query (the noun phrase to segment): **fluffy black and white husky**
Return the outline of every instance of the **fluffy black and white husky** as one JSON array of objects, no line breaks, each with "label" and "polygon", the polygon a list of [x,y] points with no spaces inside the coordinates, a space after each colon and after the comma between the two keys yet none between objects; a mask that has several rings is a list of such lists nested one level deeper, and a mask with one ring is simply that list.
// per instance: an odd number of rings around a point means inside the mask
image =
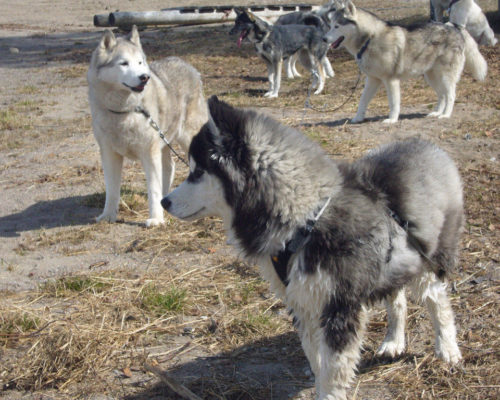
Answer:
[{"label": "fluffy black and white husky", "polygon": [[445,276],[455,265],[463,214],[462,185],[457,169],[446,153],[431,143],[416,139],[391,143],[372,151],[354,163],[338,163],[329,158],[322,149],[299,132],[255,111],[234,108],[213,96],[209,101],[210,118],[191,143],[189,154],[190,173],[187,179],[162,201],[163,207],[174,216],[186,220],[216,215],[222,217],[230,240],[247,259],[258,264],[262,274],[270,283],[272,290],[283,299],[293,314],[302,345],[316,378],[317,395],[320,400],[344,399],[360,355],[360,347],[366,322],[366,310],[374,301],[387,300],[388,332],[379,351],[382,355],[395,356],[404,350],[406,306],[403,286],[408,285],[427,306],[435,329],[437,354],[446,362],[455,363],[462,358],[457,344],[453,313],[446,292]]}]

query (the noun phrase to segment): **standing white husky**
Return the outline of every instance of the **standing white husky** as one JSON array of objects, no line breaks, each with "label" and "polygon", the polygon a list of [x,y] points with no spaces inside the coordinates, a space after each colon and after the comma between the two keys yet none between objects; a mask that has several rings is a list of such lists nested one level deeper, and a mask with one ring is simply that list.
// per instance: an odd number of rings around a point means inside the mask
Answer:
[{"label": "standing white husky", "polygon": [[146,175],[149,209],[149,218],[146,222],[147,227],[164,223],[163,210],[160,203],[163,196],[168,194],[174,177],[175,167],[170,148],[164,143],[159,134],[150,124],[147,114],[156,122],[169,142],[175,141],[187,152],[192,138],[209,117],[202,89],[200,74],[193,67],[176,57],[171,57],[148,64],[141,45],[137,29],[135,25],[127,38],[116,38],[110,30],[106,31],[92,56],[87,76],[89,88],[89,100],[92,116],[93,131],[100,148],[106,191],[105,207],[102,214],[96,219],[114,222],[117,217],[120,195],[121,174],[124,157],[141,160]]},{"label": "standing white husky", "polygon": [[361,71],[366,74],[366,81],[356,115],[351,121],[355,123],[363,121],[367,106],[383,82],[388,94],[390,111],[389,116],[384,122],[393,123],[397,121],[400,113],[400,80],[424,76],[428,84],[436,91],[438,102],[435,110],[428,115],[443,118],[450,117],[454,106],[456,85],[460,78],[464,65],[472,74],[475,79],[483,80],[487,72],[487,65],[475,42],[465,29],[456,28],[451,24],[430,23],[410,29],[389,24],[370,13],[361,9],[357,9],[351,0],[334,2],[332,12],[328,14],[332,29],[323,38],[337,48],[341,45],[354,56]]}]

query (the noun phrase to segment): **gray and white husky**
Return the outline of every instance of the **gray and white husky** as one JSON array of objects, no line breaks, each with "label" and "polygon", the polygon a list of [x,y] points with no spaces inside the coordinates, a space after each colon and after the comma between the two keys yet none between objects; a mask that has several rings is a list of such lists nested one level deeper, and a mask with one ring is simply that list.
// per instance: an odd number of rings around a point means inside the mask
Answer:
[{"label": "gray and white husky", "polygon": [[[329,25],[325,18],[327,12],[331,8],[326,4],[313,11],[297,11],[282,15],[276,20],[275,25],[311,25],[324,32],[327,33],[329,29]],[[301,76],[296,67],[297,60],[301,61],[307,69],[311,70],[311,66],[308,62],[308,58],[304,55],[299,56],[300,53],[297,53],[284,60],[286,76],[290,79]],[[334,77],[334,72],[330,62],[326,54],[320,61],[323,67],[325,74],[325,78],[330,77]]]},{"label": "gray and white husky", "polygon": [[388,94],[390,112],[388,118],[383,121],[391,124],[397,121],[400,113],[400,81],[422,76],[435,91],[438,98],[437,107],[428,115],[443,118],[450,118],[454,106],[456,85],[460,78],[464,65],[477,80],[483,80],[487,72],[487,64],[480,52],[476,43],[466,30],[456,27],[451,24],[431,23],[412,28],[406,28],[389,24],[368,12],[357,8],[350,0],[344,1],[339,0],[335,3],[329,16],[332,28],[324,38],[335,48],[342,46],[354,56],[361,71],[366,74],[366,80],[356,116],[351,121],[355,123],[363,121],[368,104],[383,82]]},{"label": "gray and white husky", "polygon": [[457,344],[453,313],[446,292],[445,276],[455,266],[463,217],[462,185],[457,169],[446,153],[431,143],[415,139],[388,144],[371,152],[354,163],[335,162],[317,145],[298,132],[254,111],[236,109],[212,96],[208,103],[211,117],[191,143],[189,154],[190,174],[184,182],[162,200],[163,207],[174,216],[188,221],[215,215],[223,218],[229,240],[249,261],[258,263],[262,274],[270,283],[271,288],[291,310],[306,355],[315,374],[317,395],[320,400],[344,399],[360,356],[360,347],[365,329],[367,308],[375,301],[386,299],[388,314],[388,332],[379,350],[380,355],[394,356],[404,352],[406,305],[404,290],[406,284],[427,306],[435,329],[437,354],[447,362],[456,363],[462,358]]},{"label": "gray and white husky", "polygon": [[282,65],[284,61],[297,54],[304,59],[303,64],[310,65],[313,78],[313,87],[316,88],[315,94],[321,93],[324,87],[325,73],[321,60],[325,57],[328,50],[328,45],[322,41],[323,31],[311,25],[273,25],[259,18],[245,9],[234,8],[237,15],[234,27],[230,30],[231,35],[239,34],[238,45],[245,39],[253,43],[257,52],[266,63],[268,71],[268,78],[271,89],[263,96],[273,98],[278,97],[281,81]]},{"label": "gray and white husky", "polygon": [[121,174],[124,157],[140,160],[146,174],[149,209],[149,217],[146,222],[147,227],[163,223],[164,219],[160,201],[169,192],[174,176],[175,166],[171,151],[151,125],[147,115],[151,116],[152,120],[157,123],[169,141],[177,143],[187,152],[192,138],[208,118],[208,112],[202,89],[200,74],[191,66],[178,58],[171,57],[148,64],[141,45],[137,29],[135,25],[127,38],[116,38],[110,30],[106,31],[92,56],[87,76],[89,88],[89,100],[92,117],[93,132],[99,145],[103,167],[106,191],[106,198],[103,213],[96,219],[114,222],[117,217],[120,195]]}]

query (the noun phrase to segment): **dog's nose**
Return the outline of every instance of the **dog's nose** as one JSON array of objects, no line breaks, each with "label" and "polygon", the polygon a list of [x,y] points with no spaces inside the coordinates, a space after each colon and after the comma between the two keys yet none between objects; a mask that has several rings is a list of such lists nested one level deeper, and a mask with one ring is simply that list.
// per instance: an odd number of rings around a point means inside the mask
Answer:
[{"label": "dog's nose", "polygon": [[161,204],[164,209],[168,211],[172,203],[168,198],[169,197],[165,197],[161,200]]},{"label": "dog's nose", "polygon": [[150,78],[151,77],[147,74],[142,74],[139,78],[142,84],[143,83],[147,83]]},{"label": "dog's nose", "polygon": [[329,42],[326,36],[324,36],[322,40],[326,43],[328,43]]}]

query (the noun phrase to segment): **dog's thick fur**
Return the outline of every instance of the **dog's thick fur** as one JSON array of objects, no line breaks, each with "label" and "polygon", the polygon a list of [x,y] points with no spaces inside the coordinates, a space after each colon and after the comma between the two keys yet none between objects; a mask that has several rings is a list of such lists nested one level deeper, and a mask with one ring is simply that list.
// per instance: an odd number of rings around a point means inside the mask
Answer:
[{"label": "dog's thick fur", "polygon": [[298,53],[304,65],[310,65],[313,78],[313,85],[316,89],[315,94],[321,93],[324,87],[325,73],[321,60],[326,56],[328,45],[322,41],[323,32],[314,26],[310,25],[273,25],[257,17],[246,10],[235,8],[237,15],[234,27],[230,30],[231,35],[239,34],[238,45],[245,39],[253,43],[257,52],[267,65],[270,90],[263,96],[272,98],[277,97],[280,89],[282,68],[283,61],[288,59]]},{"label": "dog's thick fur", "polygon": [[[297,11],[282,15],[276,20],[275,25],[311,25],[322,31],[323,33],[327,33],[329,29],[329,25],[325,18],[327,10],[328,12],[330,8],[325,5],[316,10],[310,11]],[[296,67],[296,61],[300,60],[303,65],[310,71],[312,66],[311,67],[307,53],[299,56],[300,52],[299,52],[284,60],[286,76],[290,79],[301,76]],[[335,74],[326,54],[320,61],[323,67],[325,74],[325,78],[330,77],[334,77]]]},{"label": "dog's thick fur", "polygon": [[450,9],[449,19],[451,23],[465,28],[479,45],[483,45],[492,46],[496,45],[497,41],[486,17],[479,6],[472,0],[459,0],[453,2]]},{"label": "dog's thick fur", "polygon": [[[178,218],[190,220],[213,215],[222,216],[231,243],[249,260],[257,263],[274,292],[282,298],[293,314],[303,347],[316,378],[317,395],[320,400],[344,399],[348,385],[353,379],[365,325],[366,308],[380,299],[387,299],[389,330],[378,353],[390,356],[398,355],[404,350],[406,306],[403,286],[407,284],[428,307],[435,329],[437,354],[446,361],[456,363],[462,358],[457,343],[453,316],[443,278],[455,265],[463,216],[462,185],[457,169],[452,161],[442,150],[427,142],[415,139],[385,145],[351,164],[333,162],[320,147],[298,132],[254,111],[235,109],[213,97],[209,100],[210,120],[193,140],[189,150],[190,176],[161,202],[164,208]],[[274,266],[271,258],[288,247],[287,243],[324,209],[304,245],[296,251],[282,270]]]},{"label": "dog's thick fur", "polygon": [[87,76],[89,88],[89,100],[92,116],[93,131],[100,148],[106,191],[105,207],[102,214],[96,219],[114,222],[117,217],[120,195],[121,171],[124,157],[141,160],[146,176],[149,207],[149,218],[146,222],[147,226],[162,224],[164,219],[160,201],[169,192],[174,176],[175,164],[170,150],[161,139],[158,132],[152,128],[146,116],[134,109],[139,106],[146,110],[163,131],[170,142],[175,141],[187,152],[192,138],[208,118],[208,112],[202,89],[200,74],[191,66],[180,59],[173,57],[154,62],[148,66],[140,41],[138,32],[135,25],[127,38],[116,38],[111,31],[106,31],[92,56]]},{"label": "dog's thick fur", "polygon": [[366,110],[369,103],[383,82],[387,91],[390,110],[389,117],[383,121],[391,124],[398,120],[400,111],[400,81],[410,78],[424,76],[428,84],[436,91],[438,102],[435,110],[428,115],[443,118],[450,117],[454,106],[456,85],[460,78],[464,65],[472,74],[475,79],[483,80],[487,72],[487,65],[475,42],[465,29],[458,28],[450,24],[430,23],[410,29],[389,24],[370,13],[355,7],[351,0],[344,2],[338,1],[330,14],[331,28],[325,38],[335,49],[342,45],[354,56],[361,71],[366,74],[366,82],[360,101],[357,113],[352,122],[356,123],[364,120]]}]

